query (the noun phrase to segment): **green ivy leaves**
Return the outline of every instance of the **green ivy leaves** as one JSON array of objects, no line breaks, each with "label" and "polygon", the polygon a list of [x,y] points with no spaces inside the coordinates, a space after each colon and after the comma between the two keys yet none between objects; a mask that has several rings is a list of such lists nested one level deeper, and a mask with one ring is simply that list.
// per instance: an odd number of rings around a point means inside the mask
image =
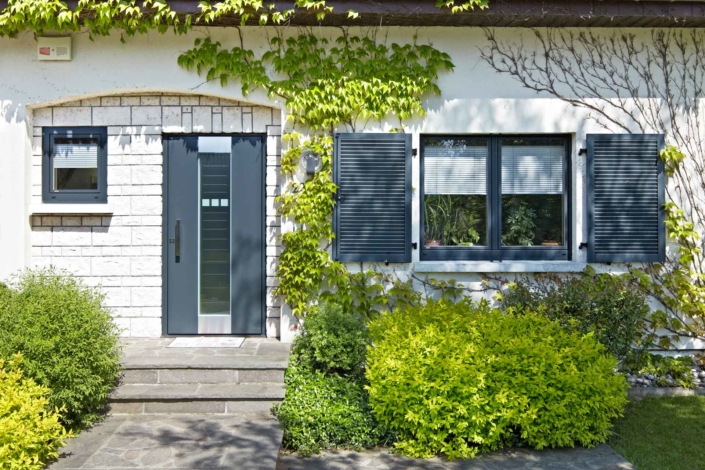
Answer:
[{"label": "green ivy leaves", "polygon": [[[207,39],[195,41],[194,48],[179,56],[179,65],[190,70],[194,69],[208,80],[219,79],[223,85],[232,80],[239,80],[245,95],[259,87],[265,88],[270,95],[284,98],[288,109],[296,121],[312,130],[326,130],[344,123],[354,127],[358,121],[394,115],[401,120],[424,113],[421,97],[427,93],[441,93],[435,82],[440,71],[452,70],[454,65],[447,54],[427,45],[411,44],[386,46],[366,37],[340,36],[332,46],[328,40],[308,33],[294,37],[284,38],[276,35],[270,42],[271,49],[256,60],[252,51],[237,46],[230,50],[222,49],[221,44]],[[267,73],[267,66],[273,71],[272,78]]]}]

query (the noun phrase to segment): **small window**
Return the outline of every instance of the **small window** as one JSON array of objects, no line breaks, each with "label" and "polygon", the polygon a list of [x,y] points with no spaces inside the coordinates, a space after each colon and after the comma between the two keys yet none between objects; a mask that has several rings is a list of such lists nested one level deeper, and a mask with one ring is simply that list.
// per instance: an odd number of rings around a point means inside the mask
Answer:
[{"label": "small window", "polygon": [[43,202],[48,203],[107,203],[107,128],[44,128],[43,143]]},{"label": "small window", "polygon": [[422,214],[423,222],[421,260],[569,260],[569,241],[568,155],[570,140],[568,136],[423,136],[422,141]]}]

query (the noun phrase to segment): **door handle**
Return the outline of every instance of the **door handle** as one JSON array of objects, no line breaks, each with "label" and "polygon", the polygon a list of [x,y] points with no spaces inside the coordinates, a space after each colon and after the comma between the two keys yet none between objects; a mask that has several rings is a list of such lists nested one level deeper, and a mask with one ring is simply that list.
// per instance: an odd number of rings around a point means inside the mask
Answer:
[{"label": "door handle", "polygon": [[181,220],[177,218],[175,226],[175,262],[178,263],[180,262],[181,250]]}]

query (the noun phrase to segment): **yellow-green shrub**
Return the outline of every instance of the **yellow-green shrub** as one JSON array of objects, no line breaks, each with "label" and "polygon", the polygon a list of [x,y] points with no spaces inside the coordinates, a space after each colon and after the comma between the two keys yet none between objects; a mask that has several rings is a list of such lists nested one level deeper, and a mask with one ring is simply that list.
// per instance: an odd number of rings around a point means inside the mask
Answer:
[{"label": "yellow-green shrub", "polygon": [[17,355],[7,363],[0,358],[0,470],[40,470],[48,460],[58,456],[58,448],[62,446],[64,440],[70,436],[60,423],[58,410],[50,408],[47,388],[36,384],[32,379],[23,378],[22,372],[19,367],[21,363],[21,356]]},{"label": "yellow-green shrub", "polygon": [[590,446],[606,440],[613,419],[621,415],[626,399],[627,380],[614,372],[617,362],[593,336],[568,332],[557,323],[535,313],[525,312],[519,316],[490,309],[486,304],[476,305],[466,299],[456,304],[442,299],[384,316],[370,323],[370,332],[374,345],[368,350],[366,375],[369,381],[370,405],[381,425],[388,427],[398,435],[397,449],[406,455],[427,458],[443,452],[449,458],[465,458],[520,441],[536,448],[582,445]]}]

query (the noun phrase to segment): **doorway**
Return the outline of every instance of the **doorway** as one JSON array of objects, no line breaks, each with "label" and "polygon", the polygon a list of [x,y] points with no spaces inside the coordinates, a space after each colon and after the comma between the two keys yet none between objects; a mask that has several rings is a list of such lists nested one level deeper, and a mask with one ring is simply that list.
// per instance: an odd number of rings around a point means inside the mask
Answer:
[{"label": "doorway", "polygon": [[164,313],[164,335],[263,335],[265,331],[265,300],[266,288],[265,265],[265,135],[184,135],[164,137]]}]

